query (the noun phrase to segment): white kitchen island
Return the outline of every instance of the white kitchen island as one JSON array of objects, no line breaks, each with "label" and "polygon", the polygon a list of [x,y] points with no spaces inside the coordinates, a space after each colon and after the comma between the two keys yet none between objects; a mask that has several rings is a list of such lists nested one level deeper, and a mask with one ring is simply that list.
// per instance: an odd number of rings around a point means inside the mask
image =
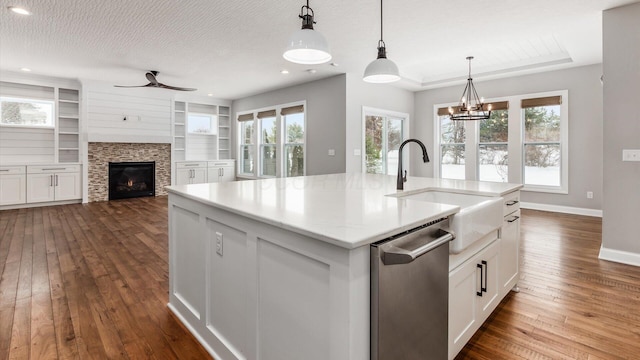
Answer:
[{"label": "white kitchen island", "polygon": [[[370,244],[458,212],[458,206],[401,198],[395,188],[397,179],[392,176],[364,174],[336,174],[303,177],[175,186],[169,187],[170,308],[216,359],[369,359],[369,328]],[[516,194],[521,185],[410,177],[401,194],[430,190],[497,196]],[[471,247],[475,253],[500,243],[497,230],[494,239],[486,239]],[[457,268],[464,266],[461,254],[451,256]]]}]

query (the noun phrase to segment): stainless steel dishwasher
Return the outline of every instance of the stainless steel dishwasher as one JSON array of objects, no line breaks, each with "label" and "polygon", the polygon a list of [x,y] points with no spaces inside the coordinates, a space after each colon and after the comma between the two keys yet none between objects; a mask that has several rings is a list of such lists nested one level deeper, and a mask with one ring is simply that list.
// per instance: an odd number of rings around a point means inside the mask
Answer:
[{"label": "stainless steel dishwasher", "polygon": [[375,243],[371,245],[371,359],[378,360],[414,360],[447,359],[448,333],[448,305],[449,241],[454,240],[454,235],[441,229],[447,225],[447,219],[441,219],[412,230]]}]

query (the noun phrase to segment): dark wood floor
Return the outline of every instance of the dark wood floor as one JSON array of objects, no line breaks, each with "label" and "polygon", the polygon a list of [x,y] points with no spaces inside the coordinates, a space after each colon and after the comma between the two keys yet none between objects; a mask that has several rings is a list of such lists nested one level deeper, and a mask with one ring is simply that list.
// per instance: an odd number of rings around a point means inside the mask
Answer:
[{"label": "dark wood floor", "polygon": [[[107,358],[208,359],[208,355],[168,311],[167,198],[159,197],[87,204],[0,211],[0,359],[103,359]],[[458,356],[465,359],[640,359],[640,268],[597,260],[601,234],[601,219],[532,211],[522,211],[522,269],[521,292],[509,295]]]}]

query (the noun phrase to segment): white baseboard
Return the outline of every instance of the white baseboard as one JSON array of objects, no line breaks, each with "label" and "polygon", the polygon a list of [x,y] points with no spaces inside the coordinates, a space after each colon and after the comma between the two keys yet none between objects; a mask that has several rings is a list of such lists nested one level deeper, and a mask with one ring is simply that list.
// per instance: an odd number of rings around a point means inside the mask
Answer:
[{"label": "white baseboard", "polygon": [[617,250],[601,247],[599,255],[599,259],[621,263],[640,267],[640,254]]},{"label": "white baseboard", "polygon": [[535,210],[563,213],[596,217],[602,218],[603,214],[602,210],[596,209],[581,208],[564,206],[544,204],[524,202],[521,202],[521,208]]}]

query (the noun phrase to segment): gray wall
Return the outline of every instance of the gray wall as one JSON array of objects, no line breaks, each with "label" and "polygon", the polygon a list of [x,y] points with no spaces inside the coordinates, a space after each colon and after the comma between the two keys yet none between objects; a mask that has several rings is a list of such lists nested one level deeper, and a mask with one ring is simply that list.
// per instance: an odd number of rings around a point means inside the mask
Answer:
[{"label": "gray wall", "polygon": [[[346,172],[362,172],[362,157],[364,153],[362,142],[363,131],[362,108],[364,106],[409,114],[410,122],[414,122],[414,93],[407,90],[397,88],[387,84],[374,84],[363,82],[361,74],[347,74],[347,95],[346,112],[347,116],[346,127]],[[354,156],[354,150],[361,149],[362,156]],[[410,135],[414,137],[413,131],[410,123],[409,127]],[[415,152],[416,156],[410,156],[410,158],[420,158],[419,153]],[[415,154],[409,150],[408,154]]]},{"label": "gray wall", "polygon": [[622,149],[640,149],[640,111],[638,111],[640,91],[640,3],[637,3],[605,11],[603,15],[603,41],[604,99],[604,163],[603,246],[605,248],[640,254],[640,162],[622,162]]},{"label": "gray wall", "polygon": [[[600,82],[601,64],[593,65],[529,75],[474,83],[480,95],[486,98],[490,98],[567,89],[569,96],[569,195],[532,192],[523,192],[521,201],[527,202],[583,208],[602,209],[602,188],[603,166],[602,146],[603,142],[602,131],[602,87]],[[419,92],[415,95],[415,136],[425,140],[430,154],[433,153],[434,140],[433,105],[457,101],[465,84],[455,86]],[[433,163],[428,167],[419,167],[416,175],[433,177]],[[594,199],[586,199],[586,191],[594,191]]]},{"label": "gray wall", "polygon": [[[311,175],[335,173],[345,173],[345,142],[346,75],[339,75],[333,77],[269,92],[233,101],[232,107],[234,114],[233,120],[237,118],[236,113],[270,106],[305,100],[307,105],[306,114],[306,129],[307,133],[306,156],[306,174]],[[335,149],[335,156],[328,156],[328,149]],[[234,143],[234,155],[238,151]]]}]

